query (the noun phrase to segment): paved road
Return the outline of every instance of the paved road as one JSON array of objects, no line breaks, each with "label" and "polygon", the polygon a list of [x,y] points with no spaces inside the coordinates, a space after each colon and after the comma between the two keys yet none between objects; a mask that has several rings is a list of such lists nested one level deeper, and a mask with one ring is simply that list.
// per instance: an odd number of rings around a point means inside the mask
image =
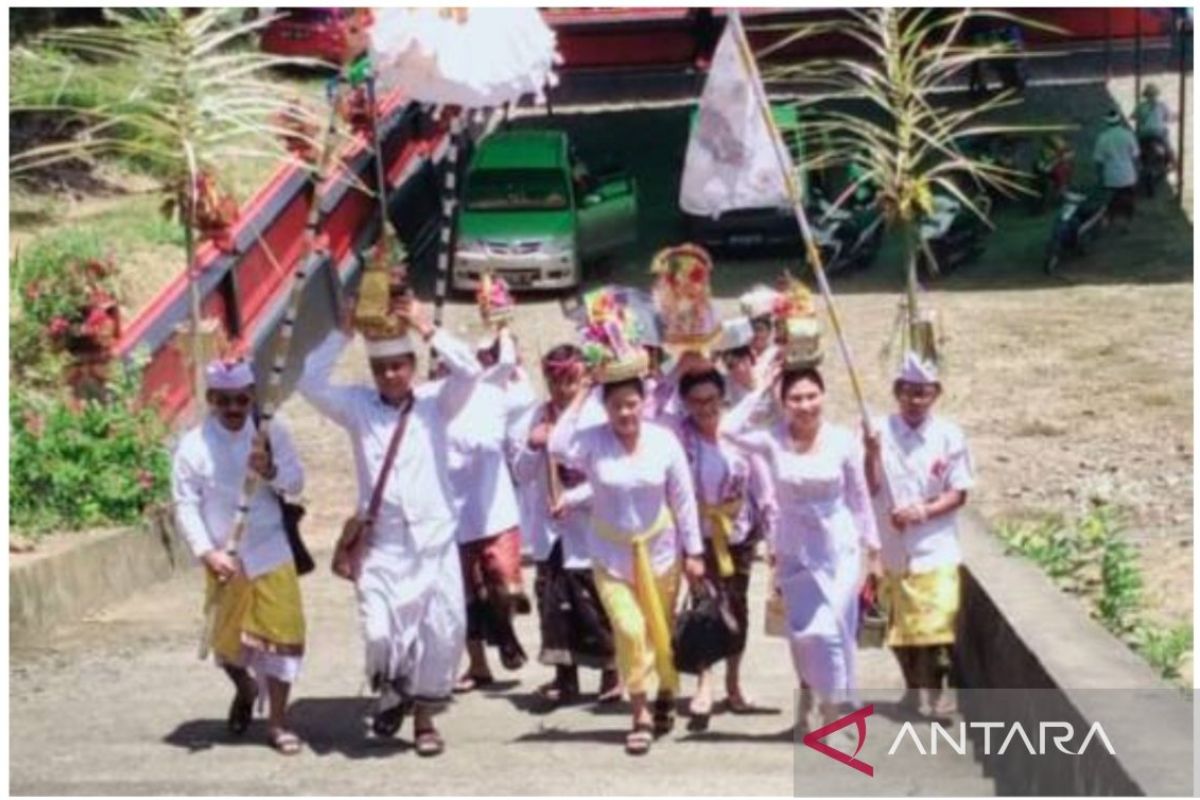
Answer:
[{"label": "paved road", "polygon": [[[586,704],[548,714],[535,713],[532,689],[550,677],[550,669],[535,664],[503,679],[498,690],[459,699],[440,720],[449,748],[442,759],[423,761],[409,750],[409,727],[395,744],[367,741],[361,719],[369,700],[362,694],[361,649],[350,587],[327,573],[329,549],[338,520],[350,507],[353,488],[348,449],[340,432],[295,398],[286,406],[309,477],[307,535],[314,539],[321,570],[303,580],[310,635],[308,657],[294,705],[294,723],[309,747],[289,761],[266,749],[261,722],[241,741],[229,741],[223,730],[229,692],[224,675],[195,659],[200,576],[191,570],[83,623],[59,630],[40,645],[13,651],[10,670],[11,792],[24,795],[105,794],[789,794],[794,790],[795,751],[791,734],[794,676],[784,642],[761,635],[765,571],[759,566],[752,589],[753,619],[745,686],[770,712],[755,716],[716,715],[707,733],[689,734],[682,724],[644,760],[631,760],[622,750],[627,711]],[[892,776],[890,786],[898,793],[988,794],[992,788],[968,757],[952,769]],[[804,793],[858,793],[883,786],[809,750],[803,750]],[[900,678],[889,656],[878,650],[863,654],[863,685],[892,689]],[[871,724],[872,742],[892,741],[897,723],[880,715]],[[340,365],[344,373],[366,378],[363,354],[356,348]],[[536,651],[537,633],[532,617],[523,617],[519,629],[524,643]],[[584,675],[584,689],[594,690],[595,675]]]}]

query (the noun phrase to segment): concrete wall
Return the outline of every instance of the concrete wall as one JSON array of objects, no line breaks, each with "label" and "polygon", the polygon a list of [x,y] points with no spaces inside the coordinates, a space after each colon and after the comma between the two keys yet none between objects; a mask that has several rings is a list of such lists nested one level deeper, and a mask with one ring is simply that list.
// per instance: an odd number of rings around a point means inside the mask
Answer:
[{"label": "concrete wall", "polygon": [[966,565],[955,663],[957,685],[980,692],[962,692],[960,705],[967,720],[1020,722],[1027,731],[1037,731],[1040,720],[1064,720],[1085,731],[1097,719],[1113,740],[1116,757],[1101,747],[1090,747],[1078,757],[1021,759],[1010,756],[982,760],[1001,794],[1193,796],[1194,708],[1178,691],[1164,683],[1143,660],[1089,617],[1082,605],[1061,592],[1032,562],[1005,553],[1004,546],[974,515],[964,513],[961,531]]},{"label": "concrete wall", "polygon": [[150,584],[167,578],[177,569],[188,565],[191,558],[175,533],[169,516],[157,511],[142,526],[88,534],[65,535],[31,554],[10,554],[10,641],[17,643],[41,635],[56,625],[77,620],[96,610],[125,599]]}]

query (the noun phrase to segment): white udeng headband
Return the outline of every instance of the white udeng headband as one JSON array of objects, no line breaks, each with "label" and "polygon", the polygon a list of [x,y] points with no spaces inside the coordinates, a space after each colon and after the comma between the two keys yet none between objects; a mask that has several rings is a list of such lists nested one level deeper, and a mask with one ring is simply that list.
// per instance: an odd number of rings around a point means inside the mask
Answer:
[{"label": "white udeng headband", "polygon": [[931,362],[923,360],[913,351],[908,351],[905,355],[904,361],[896,380],[912,384],[925,385],[938,383],[937,367]]},{"label": "white udeng headband", "polygon": [[410,337],[404,336],[379,340],[367,340],[366,347],[368,357],[372,359],[389,358],[404,355],[414,354],[416,349]]},{"label": "white udeng headband", "polygon": [[221,391],[231,391],[245,388],[255,383],[254,374],[249,364],[243,360],[229,362],[218,359],[208,363],[205,372],[207,387],[212,390]]}]

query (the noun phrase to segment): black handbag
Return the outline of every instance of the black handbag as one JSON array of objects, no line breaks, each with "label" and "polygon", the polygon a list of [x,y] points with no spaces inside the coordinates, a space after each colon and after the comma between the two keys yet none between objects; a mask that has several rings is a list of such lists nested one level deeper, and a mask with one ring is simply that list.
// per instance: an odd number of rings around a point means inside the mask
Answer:
[{"label": "black handbag", "polygon": [[699,674],[718,662],[734,654],[737,650],[739,626],[729,606],[728,599],[709,582],[705,581],[699,590],[694,589],[689,592],[688,606],[677,615],[672,642],[675,667],[680,673]]},{"label": "black handbag", "polygon": [[[281,494],[277,492],[271,489],[279,504],[284,529],[297,574],[303,576],[315,570],[315,563],[302,538],[299,525],[306,512],[304,506],[290,502]],[[259,422],[259,412],[256,407],[253,414],[254,423],[257,429]],[[271,453],[271,445],[269,435],[265,441],[267,452]]]}]

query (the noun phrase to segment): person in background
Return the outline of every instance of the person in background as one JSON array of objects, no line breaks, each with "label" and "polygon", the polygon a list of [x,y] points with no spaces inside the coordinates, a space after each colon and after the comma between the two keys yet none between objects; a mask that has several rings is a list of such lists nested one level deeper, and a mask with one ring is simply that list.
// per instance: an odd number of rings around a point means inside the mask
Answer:
[{"label": "person in background", "polygon": [[1144,155],[1153,146],[1162,146],[1168,166],[1174,163],[1174,152],[1170,139],[1169,125],[1175,121],[1175,117],[1167,105],[1161,101],[1159,87],[1153,83],[1147,83],[1142,92],[1143,98],[1135,108],[1134,117],[1139,149]]},{"label": "person in background", "polygon": [[1103,129],[1096,141],[1092,156],[1102,185],[1109,194],[1108,210],[1110,221],[1120,216],[1124,221],[1121,231],[1128,232],[1135,212],[1135,198],[1138,179],[1138,161],[1140,152],[1135,135],[1127,126],[1119,110],[1113,109],[1106,114]]}]

